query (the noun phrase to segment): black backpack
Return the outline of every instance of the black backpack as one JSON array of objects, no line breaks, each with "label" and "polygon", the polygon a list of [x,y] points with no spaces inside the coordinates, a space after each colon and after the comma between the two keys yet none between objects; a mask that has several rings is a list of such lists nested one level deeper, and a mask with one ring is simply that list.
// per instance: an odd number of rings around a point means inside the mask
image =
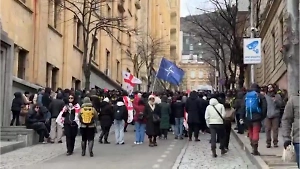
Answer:
[{"label": "black backpack", "polygon": [[124,106],[115,106],[114,109],[114,119],[117,120],[123,120],[124,114]]}]

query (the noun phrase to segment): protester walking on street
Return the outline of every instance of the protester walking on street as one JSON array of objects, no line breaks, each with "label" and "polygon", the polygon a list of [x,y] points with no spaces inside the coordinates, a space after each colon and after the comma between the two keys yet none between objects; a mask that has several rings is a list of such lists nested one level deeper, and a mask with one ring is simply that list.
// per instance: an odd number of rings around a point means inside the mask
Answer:
[{"label": "protester walking on street", "polygon": [[245,120],[246,120],[247,124],[249,137],[251,146],[253,150],[252,154],[255,155],[260,155],[258,148],[259,136],[261,125],[261,121],[266,117],[267,111],[267,102],[265,97],[261,94],[260,93],[260,88],[256,83],[252,84],[250,89],[246,94],[244,98],[244,105],[242,105],[243,109],[240,120],[241,122]]},{"label": "protester walking on street", "polygon": [[[110,141],[109,143],[108,138],[111,126],[112,126],[114,119],[113,109],[110,102],[109,98],[105,97],[107,98],[104,98],[102,103],[101,104],[100,112],[99,113],[99,117],[98,117],[100,122],[101,128],[101,133],[99,137],[99,143],[102,144],[110,144]],[[104,141],[103,143],[103,139],[104,137]]]},{"label": "protester walking on street", "polygon": [[122,145],[125,144],[124,139],[124,128],[126,121],[127,123],[128,116],[128,112],[126,107],[123,101],[123,99],[124,98],[120,97],[116,100],[117,102],[113,109],[114,117],[114,124],[115,134],[116,144]]},{"label": "protester walking on street", "polygon": [[68,156],[73,154],[75,143],[75,139],[77,135],[78,131],[79,124],[80,124],[78,116],[80,112],[80,107],[76,99],[75,101],[75,96],[74,94],[70,94],[68,98],[68,104],[66,104],[58,116],[58,117],[56,120],[56,122],[64,128],[64,131],[66,138],[67,153],[66,155]]},{"label": "protester walking on street", "polygon": [[225,148],[225,135],[224,120],[226,113],[225,109],[223,104],[219,103],[215,96],[214,96],[210,99],[209,103],[209,107],[208,105],[205,112],[205,118],[206,122],[210,129],[211,137],[211,147],[212,155],[213,157],[217,157],[216,149],[217,137],[218,136],[219,141],[220,139],[220,144],[221,154],[225,154],[227,152]]},{"label": "protester walking on street", "polygon": [[83,105],[82,103],[80,114],[79,112],[80,127],[80,131],[82,138],[81,146],[82,150],[82,156],[85,156],[86,152],[86,147],[88,143],[89,154],[90,152],[90,157],[93,157],[94,155],[93,150],[95,133],[96,129],[97,112],[92,103],[89,97],[85,97],[83,100]]},{"label": "protester walking on street", "polygon": [[142,144],[144,143],[145,131],[146,124],[145,109],[145,102],[140,98],[136,98],[136,100],[134,100],[133,105],[135,112],[134,118],[135,126],[135,140],[134,144]]}]

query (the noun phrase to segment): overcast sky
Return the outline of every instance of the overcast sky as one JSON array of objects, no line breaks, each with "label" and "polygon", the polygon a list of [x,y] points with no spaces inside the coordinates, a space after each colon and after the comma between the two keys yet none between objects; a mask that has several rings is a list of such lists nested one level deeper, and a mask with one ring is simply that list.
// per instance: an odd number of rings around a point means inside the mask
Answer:
[{"label": "overcast sky", "polygon": [[192,14],[199,14],[200,12],[201,11],[196,9],[196,8],[205,9],[210,9],[214,6],[209,3],[209,0],[180,0],[181,4],[181,17],[186,16]]}]

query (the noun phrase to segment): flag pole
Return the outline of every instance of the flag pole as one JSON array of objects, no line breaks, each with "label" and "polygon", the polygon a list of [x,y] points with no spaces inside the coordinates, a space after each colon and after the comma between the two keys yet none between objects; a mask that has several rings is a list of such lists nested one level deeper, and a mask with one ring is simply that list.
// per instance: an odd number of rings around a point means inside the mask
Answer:
[{"label": "flag pole", "polygon": [[157,77],[161,64],[163,57],[162,57],[158,68],[159,68],[157,72],[156,73],[155,78],[153,83],[151,95],[152,94],[154,93],[154,88],[157,81]]}]

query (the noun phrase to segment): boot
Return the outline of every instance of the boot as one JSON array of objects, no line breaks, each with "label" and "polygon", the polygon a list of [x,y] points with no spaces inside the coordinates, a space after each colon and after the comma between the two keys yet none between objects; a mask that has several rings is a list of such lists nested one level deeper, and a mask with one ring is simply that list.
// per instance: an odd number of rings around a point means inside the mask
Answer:
[{"label": "boot", "polygon": [[153,140],[153,145],[156,146],[157,146],[157,142],[155,137]]},{"label": "boot", "polygon": [[217,156],[216,149],[215,148],[211,150],[212,152],[212,157],[216,158]]},{"label": "boot", "polygon": [[149,138],[149,147],[154,147],[154,145],[152,139]]},{"label": "boot", "polygon": [[108,142],[108,134],[110,133],[106,133],[104,136],[104,144],[110,144],[110,142]]},{"label": "boot", "polygon": [[90,157],[93,157],[94,156],[93,152],[94,140],[92,140],[88,142],[89,154],[90,152]]},{"label": "boot", "polygon": [[250,154],[253,154],[255,156],[259,156],[260,154],[258,151],[258,144],[254,144],[253,147],[253,152]]},{"label": "boot", "polygon": [[221,155],[223,155],[227,153],[227,150],[223,148],[222,150],[221,148]]},{"label": "boot", "polygon": [[102,144],[103,144],[103,141],[102,140],[104,136],[104,132],[102,131],[100,136],[99,137],[99,143]]},{"label": "boot", "polygon": [[81,142],[82,154],[80,155],[85,156],[86,152],[86,143],[88,142],[85,141],[83,141]]}]

